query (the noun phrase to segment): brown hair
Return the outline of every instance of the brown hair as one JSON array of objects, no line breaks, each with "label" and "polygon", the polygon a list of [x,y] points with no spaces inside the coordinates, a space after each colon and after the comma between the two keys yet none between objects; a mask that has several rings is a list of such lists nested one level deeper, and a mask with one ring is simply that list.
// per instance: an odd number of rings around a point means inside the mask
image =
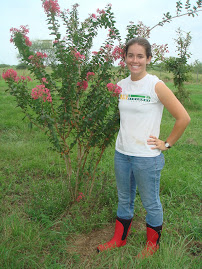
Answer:
[{"label": "brown hair", "polygon": [[147,59],[151,56],[152,58],[151,46],[147,39],[146,39],[142,37],[137,37],[130,39],[127,43],[124,49],[124,54],[126,58],[128,51],[128,49],[131,45],[136,44],[143,46],[145,49],[146,54],[147,58]]}]

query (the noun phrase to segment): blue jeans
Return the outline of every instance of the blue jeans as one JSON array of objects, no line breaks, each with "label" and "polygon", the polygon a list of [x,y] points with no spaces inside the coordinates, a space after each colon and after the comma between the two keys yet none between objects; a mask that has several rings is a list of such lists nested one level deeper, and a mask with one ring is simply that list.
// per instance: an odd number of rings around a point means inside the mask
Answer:
[{"label": "blue jeans", "polygon": [[138,188],[142,203],[147,212],[146,219],[146,223],[154,227],[162,225],[163,221],[163,211],[159,196],[160,180],[160,175],[161,171],[165,164],[164,157],[162,153],[155,157],[139,157],[124,155],[115,150],[115,156],[114,160],[116,180],[117,181],[118,199],[118,204],[117,217],[124,219],[129,219],[133,218],[134,214],[134,205],[136,194],[136,186]]}]

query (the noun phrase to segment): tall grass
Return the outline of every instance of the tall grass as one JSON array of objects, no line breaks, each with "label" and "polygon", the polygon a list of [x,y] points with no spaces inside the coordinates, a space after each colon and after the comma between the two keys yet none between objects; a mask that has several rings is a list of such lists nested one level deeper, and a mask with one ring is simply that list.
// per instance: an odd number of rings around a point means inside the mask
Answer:
[{"label": "tall grass", "polygon": [[[142,206],[139,195],[137,195],[133,225],[128,239],[128,243],[125,247],[97,255],[96,251],[88,252],[88,243],[91,238],[97,244],[102,243],[102,232],[108,225],[112,225],[116,216],[117,198],[113,167],[114,146],[108,148],[104,155],[97,172],[97,178],[94,192],[90,200],[86,197],[79,202],[73,204],[69,197],[65,175],[65,169],[63,161],[52,149],[45,135],[35,127],[28,129],[28,122],[23,116],[12,97],[5,93],[6,84],[0,79],[0,214],[1,218],[0,225],[0,268],[10,269],[25,268],[143,268],[200,268],[201,239],[200,218],[201,174],[201,111],[202,101],[201,97],[202,87],[198,84],[187,84],[186,86],[191,92],[191,103],[186,106],[191,118],[191,123],[183,136],[173,148],[165,153],[166,164],[162,172],[161,187],[161,199],[164,209],[164,225],[160,251],[151,258],[144,260],[138,260],[134,258],[143,247],[146,239],[145,228],[145,212]],[[165,140],[172,128],[174,121],[165,109],[161,129],[161,138]],[[73,245],[73,252],[70,247],[77,238],[87,237],[85,250],[79,252],[77,247]],[[173,89],[173,83],[168,81],[167,85]],[[93,238],[100,230],[101,236]]]}]

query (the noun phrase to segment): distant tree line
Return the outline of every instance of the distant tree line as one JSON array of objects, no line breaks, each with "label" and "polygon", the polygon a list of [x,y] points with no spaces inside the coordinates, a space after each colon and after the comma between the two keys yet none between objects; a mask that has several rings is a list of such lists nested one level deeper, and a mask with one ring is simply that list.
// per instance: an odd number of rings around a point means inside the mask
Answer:
[{"label": "distant tree line", "polygon": [[[201,62],[198,60],[197,59],[194,63],[190,64],[189,63],[190,68],[190,72],[192,72],[196,74],[199,73],[197,74],[202,74],[202,62]],[[161,72],[159,71],[165,72],[167,71],[166,67],[165,62],[159,62],[161,63],[156,63],[151,66],[150,68],[156,71]]]}]

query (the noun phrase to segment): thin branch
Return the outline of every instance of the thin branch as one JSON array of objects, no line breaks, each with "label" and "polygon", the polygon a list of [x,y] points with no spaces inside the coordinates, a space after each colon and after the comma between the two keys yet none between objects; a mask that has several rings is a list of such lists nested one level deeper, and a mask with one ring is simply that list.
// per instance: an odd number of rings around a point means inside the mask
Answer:
[{"label": "thin branch", "polygon": [[162,25],[160,24],[163,24],[172,20],[172,19],[188,15],[191,14],[189,15],[193,14],[197,15],[197,13],[202,11],[202,9],[196,11],[189,13],[189,12],[179,15],[174,16],[170,18],[168,18],[160,22],[149,29],[151,33],[151,29],[152,31],[155,27],[160,26]]},{"label": "thin branch", "polygon": [[104,152],[106,148],[107,147],[103,146],[101,153],[98,159],[94,168],[92,180],[90,189],[89,194],[89,198],[91,195],[91,193],[94,185],[95,177],[96,170],[99,163]]},{"label": "thin branch", "polygon": [[[34,122],[29,115],[30,114],[26,114],[25,110],[24,112],[26,116],[32,124],[33,124],[44,132],[45,132],[45,128],[43,128],[39,125]],[[50,138],[50,135],[48,133],[47,134]]]}]

